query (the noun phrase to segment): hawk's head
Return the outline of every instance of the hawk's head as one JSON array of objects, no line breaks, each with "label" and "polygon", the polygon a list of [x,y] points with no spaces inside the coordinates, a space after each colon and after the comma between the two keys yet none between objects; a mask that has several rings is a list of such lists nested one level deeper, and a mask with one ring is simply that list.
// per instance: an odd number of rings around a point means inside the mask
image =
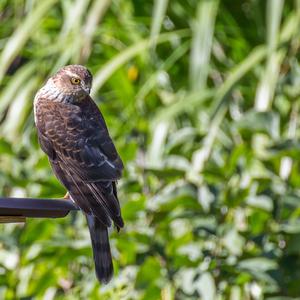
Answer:
[{"label": "hawk's head", "polygon": [[48,98],[54,101],[67,102],[78,102],[90,93],[92,82],[92,74],[88,69],[83,66],[79,65],[69,65],[62,68],[54,75],[48,80],[46,84],[43,88],[43,92],[47,94]]}]

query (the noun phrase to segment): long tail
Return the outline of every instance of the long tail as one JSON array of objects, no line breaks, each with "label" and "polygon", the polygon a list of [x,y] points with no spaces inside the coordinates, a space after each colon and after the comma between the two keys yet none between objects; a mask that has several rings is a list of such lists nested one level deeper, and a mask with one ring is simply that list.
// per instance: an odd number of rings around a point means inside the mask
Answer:
[{"label": "long tail", "polygon": [[107,228],[95,217],[91,215],[86,214],[86,217],[90,233],[93,251],[94,260],[95,264],[95,269],[98,280],[102,283],[108,283],[112,277],[113,273],[113,268],[111,252],[110,248]]}]

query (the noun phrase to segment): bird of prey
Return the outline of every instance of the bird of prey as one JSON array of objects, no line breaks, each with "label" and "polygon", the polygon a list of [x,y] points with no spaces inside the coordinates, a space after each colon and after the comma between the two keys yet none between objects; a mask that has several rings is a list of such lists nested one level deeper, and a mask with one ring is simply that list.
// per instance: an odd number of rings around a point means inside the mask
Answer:
[{"label": "bird of prey", "polygon": [[80,65],[69,65],[62,68],[46,82],[46,83],[37,93],[34,100],[34,112],[39,141],[41,148],[47,155],[54,173],[67,190],[72,200],[76,203],[86,216],[91,238],[97,278],[103,283],[107,283],[113,275],[113,267],[108,235],[108,228],[113,222],[118,230],[124,226],[117,195],[116,182],[121,176],[123,165],[109,134],[105,121],[100,111],[89,95],[92,83],[92,75],[88,69]]}]

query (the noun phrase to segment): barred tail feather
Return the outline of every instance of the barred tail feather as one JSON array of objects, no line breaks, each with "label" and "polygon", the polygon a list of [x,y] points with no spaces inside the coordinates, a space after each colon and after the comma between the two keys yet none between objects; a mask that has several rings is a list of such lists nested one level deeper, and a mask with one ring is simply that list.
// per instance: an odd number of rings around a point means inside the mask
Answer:
[{"label": "barred tail feather", "polygon": [[102,283],[108,283],[112,277],[113,273],[113,268],[111,252],[110,248],[107,228],[104,226],[102,224],[97,218],[92,215],[86,215],[86,216],[90,233],[93,251],[94,260],[95,264],[95,269],[98,280]]}]

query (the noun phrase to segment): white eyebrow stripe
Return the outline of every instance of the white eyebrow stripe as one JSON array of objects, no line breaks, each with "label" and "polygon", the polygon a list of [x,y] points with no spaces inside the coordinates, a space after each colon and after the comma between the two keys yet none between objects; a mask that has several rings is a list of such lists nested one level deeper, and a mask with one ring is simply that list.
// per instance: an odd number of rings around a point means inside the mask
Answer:
[{"label": "white eyebrow stripe", "polygon": [[80,79],[80,77],[76,74],[68,70],[65,70],[65,73],[72,77],[75,77]]}]

